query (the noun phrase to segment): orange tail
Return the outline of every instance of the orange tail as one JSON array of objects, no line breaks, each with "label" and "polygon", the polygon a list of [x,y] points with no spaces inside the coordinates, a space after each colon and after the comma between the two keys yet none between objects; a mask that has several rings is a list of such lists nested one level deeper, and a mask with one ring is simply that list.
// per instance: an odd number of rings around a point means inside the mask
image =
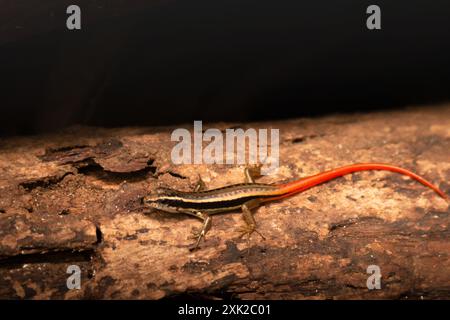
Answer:
[{"label": "orange tail", "polygon": [[268,199],[269,200],[276,200],[301,192],[317,185],[347,174],[359,171],[376,170],[385,170],[399,173],[411,177],[424,185],[432,189],[444,199],[448,199],[445,193],[431,183],[420,176],[406,169],[386,164],[378,163],[359,163],[338,168],[301,179],[290,183],[279,185],[279,190],[280,196]]}]

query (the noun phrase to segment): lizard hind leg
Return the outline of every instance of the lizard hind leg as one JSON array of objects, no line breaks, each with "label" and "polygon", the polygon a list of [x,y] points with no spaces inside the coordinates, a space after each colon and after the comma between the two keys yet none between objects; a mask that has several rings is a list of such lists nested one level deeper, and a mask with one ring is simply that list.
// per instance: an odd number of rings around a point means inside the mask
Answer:
[{"label": "lizard hind leg", "polygon": [[244,235],[248,235],[248,240],[249,240],[252,233],[255,232],[260,235],[263,240],[265,240],[265,238],[256,228],[256,223],[252,213],[251,210],[252,209],[259,206],[261,202],[259,200],[255,199],[247,202],[242,205],[242,208],[243,218],[245,222],[244,226],[239,228],[238,230],[241,234],[240,237],[243,237]]},{"label": "lizard hind leg", "polygon": [[248,183],[255,183],[255,179],[259,178],[261,175],[261,168],[262,164],[251,164],[246,166],[244,171],[245,175],[245,182]]},{"label": "lizard hind leg", "polygon": [[205,213],[199,212],[194,215],[203,220],[203,225],[201,229],[192,231],[192,238],[197,240],[195,244],[195,246],[190,249],[192,251],[197,249],[202,238],[204,239],[206,234],[210,229],[212,224],[212,220],[210,216]]}]

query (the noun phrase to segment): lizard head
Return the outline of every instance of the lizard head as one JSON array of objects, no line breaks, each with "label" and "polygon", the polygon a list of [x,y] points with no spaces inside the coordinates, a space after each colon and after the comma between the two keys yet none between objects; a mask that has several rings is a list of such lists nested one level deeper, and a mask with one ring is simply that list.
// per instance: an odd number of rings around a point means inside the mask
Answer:
[{"label": "lizard head", "polygon": [[175,208],[170,205],[171,201],[176,195],[176,191],[169,188],[160,187],[156,189],[147,195],[142,198],[142,203],[146,206],[151,208],[168,212],[176,212]]}]

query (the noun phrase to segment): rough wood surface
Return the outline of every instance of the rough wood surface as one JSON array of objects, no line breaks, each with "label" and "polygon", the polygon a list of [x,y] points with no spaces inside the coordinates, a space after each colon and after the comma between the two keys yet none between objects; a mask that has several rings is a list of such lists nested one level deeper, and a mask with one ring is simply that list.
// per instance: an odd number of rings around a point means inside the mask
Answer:
[{"label": "rough wood surface", "polygon": [[[213,216],[213,227],[198,251],[189,252],[191,228],[201,225],[195,218],[160,212],[145,214],[138,199],[159,184],[190,191],[199,173],[209,188],[242,182],[242,167],[222,165],[173,165],[170,161],[170,134],[174,128],[131,128],[109,129],[76,127],[59,134],[1,139],[0,151],[0,298],[115,298],[159,298],[189,295],[216,298],[268,299],[379,298],[450,298],[450,213],[448,204],[422,185],[394,173],[382,172],[356,173],[309,190],[294,197],[262,207],[255,214],[259,229],[266,237],[265,242],[257,235],[252,236],[250,242],[240,238],[236,230],[243,222],[239,212]],[[346,164],[371,161],[386,162],[406,167],[422,175],[450,194],[450,105],[431,108],[415,108],[404,111],[333,116],[321,118],[246,124],[210,124],[221,129],[231,127],[280,128],[280,169],[277,175],[264,177],[259,181],[269,183],[289,180]],[[74,263],[82,268],[82,285],[80,290],[68,290],[66,268]],[[379,265],[382,275],[382,290],[367,290],[368,265]],[[192,123],[181,127],[192,128]]]}]

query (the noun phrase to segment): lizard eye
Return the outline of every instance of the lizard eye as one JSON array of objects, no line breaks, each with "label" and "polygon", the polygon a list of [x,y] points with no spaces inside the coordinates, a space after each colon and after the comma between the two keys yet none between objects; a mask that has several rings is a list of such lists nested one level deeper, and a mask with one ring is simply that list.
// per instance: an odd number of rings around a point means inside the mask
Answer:
[{"label": "lizard eye", "polygon": [[145,196],[142,198],[142,203],[145,204],[153,203],[153,202],[157,201],[158,197],[154,195],[150,195],[152,194]]},{"label": "lizard eye", "polygon": [[166,189],[162,188],[158,188],[153,192],[157,195],[162,195],[164,194]]},{"label": "lizard eye", "polygon": [[147,195],[142,198],[142,203],[145,204],[152,204],[160,202],[164,197],[170,195],[173,191],[173,190],[166,188],[157,188],[153,190],[152,190],[150,194]]}]

